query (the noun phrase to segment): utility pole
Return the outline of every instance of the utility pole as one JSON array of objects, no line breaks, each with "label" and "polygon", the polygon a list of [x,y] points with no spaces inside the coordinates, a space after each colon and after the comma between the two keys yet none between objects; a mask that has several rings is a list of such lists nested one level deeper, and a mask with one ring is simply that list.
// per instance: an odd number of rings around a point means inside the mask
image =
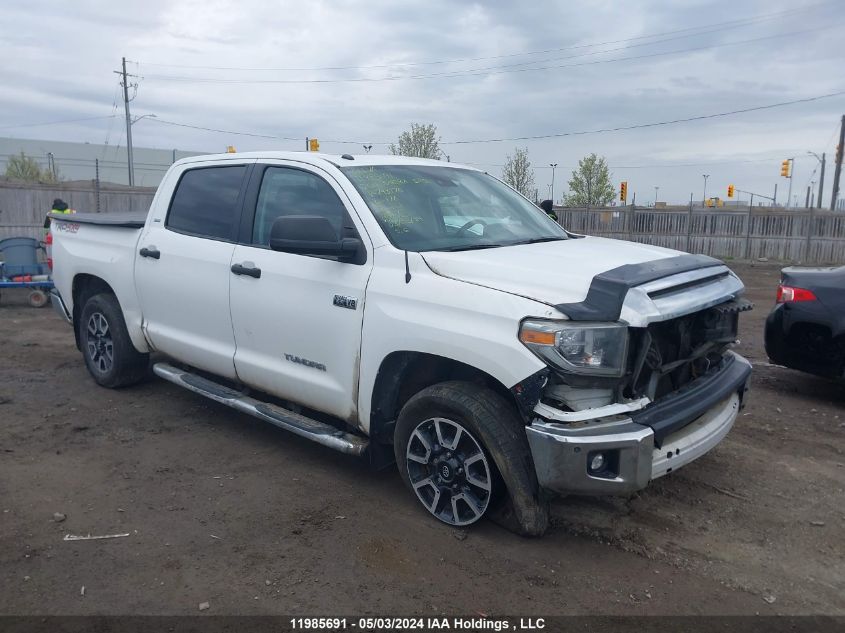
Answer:
[{"label": "utility pole", "polygon": [[[126,58],[122,57],[122,69],[119,71],[112,71],[121,76],[121,84],[123,88],[124,103],[125,107],[126,131],[127,143],[128,175],[129,185],[134,187],[134,170],[133,147],[131,131],[132,120],[131,120],[129,102],[130,102],[128,77],[137,77],[127,73],[126,66]],[[133,84],[133,88],[137,88],[137,84]]]},{"label": "utility pole", "polygon": [[805,206],[806,210],[810,208],[810,197],[812,186],[813,185],[808,185],[806,193]]},{"label": "utility pole", "polygon": [[99,213],[100,211],[100,187],[99,164],[99,159],[95,157],[95,186],[96,208],[96,212]]},{"label": "utility pole", "polygon": [[821,209],[824,183],[826,155],[823,152],[821,160],[821,168],[820,173],[819,188],[817,198],[817,208]]},{"label": "utility pole", "polygon": [[787,200],[787,207],[789,207],[791,203],[792,199],[792,186],[794,174],[794,157],[789,159],[790,163],[789,178],[789,186]]},{"label": "utility pole", "polygon": [[835,168],[832,194],[830,210],[833,211],[836,209],[836,204],[839,192],[839,188],[840,178],[843,160],[843,152],[845,149],[845,115],[843,115],[841,119],[841,124],[839,142],[835,158]]},{"label": "utility pole", "polygon": [[707,180],[709,178],[709,174],[703,174],[704,183],[703,198],[703,204],[707,205],[706,204],[706,200],[707,200],[706,194]]},{"label": "utility pole", "polygon": [[555,170],[556,166],[557,168],[557,163],[550,163],[550,167],[552,168],[552,175],[551,192],[551,196],[552,202],[554,205],[554,188]]},{"label": "utility pole", "polygon": [[777,207],[777,189],[778,185],[779,184],[775,183],[774,188],[774,194],[772,200],[772,206],[773,208]]}]

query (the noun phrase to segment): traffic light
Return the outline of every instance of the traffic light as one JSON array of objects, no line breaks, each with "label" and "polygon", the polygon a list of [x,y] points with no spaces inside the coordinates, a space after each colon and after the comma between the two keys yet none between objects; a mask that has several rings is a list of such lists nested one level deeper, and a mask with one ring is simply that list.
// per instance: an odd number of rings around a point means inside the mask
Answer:
[{"label": "traffic light", "polygon": [[626,202],[627,198],[627,181],[623,181],[620,185],[620,199],[622,202]]},{"label": "traffic light", "polygon": [[781,176],[789,178],[790,176],[790,159],[785,159],[787,160],[782,161],[781,172]]},{"label": "traffic light", "polygon": [[727,194],[728,198],[733,198],[735,193],[735,186],[731,184],[729,186],[728,184]]},{"label": "traffic light", "polygon": [[230,145],[227,147],[226,153],[236,153],[237,151],[234,146]]},{"label": "traffic light", "polygon": [[314,152],[318,152],[320,147],[318,139],[314,138],[310,138],[309,141],[309,151]]}]

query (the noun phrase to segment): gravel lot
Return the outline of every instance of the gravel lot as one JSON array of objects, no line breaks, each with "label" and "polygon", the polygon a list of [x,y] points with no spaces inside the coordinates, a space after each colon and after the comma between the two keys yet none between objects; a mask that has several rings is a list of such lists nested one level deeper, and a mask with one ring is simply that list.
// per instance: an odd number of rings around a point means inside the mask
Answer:
[{"label": "gravel lot", "polygon": [[[120,391],[101,390],[88,376],[70,330],[50,309],[29,309],[23,294],[5,291],[0,309],[0,614],[196,614],[200,603],[208,602],[210,614],[535,615],[574,614],[845,614],[845,386],[767,364],[762,345],[762,326],[773,299],[779,268],[770,264],[736,265],[757,308],[743,317],[741,352],[756,364],[749,403],[729,437],[713,452],[629,498],[568,498],[554,503],[552,528],[543,540],[521,539],[488,522],[462,533],[432,521],[403,488],[396,471],[373,473],[353,458],[334,453],[158,380]],[[75,542],[62,540],[67,535],[129,533],[129,537]]]}]

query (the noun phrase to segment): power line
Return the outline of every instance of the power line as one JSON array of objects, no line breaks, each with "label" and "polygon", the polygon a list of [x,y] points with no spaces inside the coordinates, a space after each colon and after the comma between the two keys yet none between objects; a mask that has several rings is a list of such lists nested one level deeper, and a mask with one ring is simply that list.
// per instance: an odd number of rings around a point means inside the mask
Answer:
[{"label": "power line", "polygon": [[414,62],[400,62],[385,64],[346,66],[298,67],[244,67],[192,65],[160,63],[137,61],[133,63],[143,66],[205,70],[256,72],[293,72],[355,70],[364,70],[449,64],[502,59],[583,49],[636,41],[671,35],[701,31],[707,32],[715,28],[722,30],[730,28],[738,28],[765,21],[777,19],[798,13],[807,12],[832,3],[820,2],[815,5],[733,20],[662,32],[615,40],[593,43],[574,45],[564,47],[489,56]]},{"label": "power line", "polygon": [[[713,119],[751,112],[760,111],[804,103],[808,103],[839,96],[845,95],[845,89],[827,94],[717,113],[680,118],[662,121],[588,130],[572,131],[537,135],[484,139],[441,141],[440,145],[449,145],[537,140],[594,134],[598,134],[656,127],[703,120]],[[300,142],[306,136],[285,136],[214,128],[171,121],[159,118],[155,118],[148,121],[173,126],[231,135]],[[325,143],[352,144],[369,144],[385,146],[390,145],[391,141],[362,141],[321,139]]]},{"label": "power line", "polygon": [[549,134],[514,137],[489,139],[462,140],[456,141],[441,141],[440,145],[449,145],[530,140],[536,140],[605,133],[648,128],[723,117],[757,111],[772,109],[802,103],[808,103],[838,96],[845,95],[845,90],[827,94],[800,99],[712,114],[688,117],[656,122],[582,131],[574,131]]},{"label": "power line", "polygon": [[[172,126],[233,135],[270,139],[279,140],[302,141],[305,137],[304,135],[300,137],[287,137],[283,136],[249,132],[233,131],[188,124],[171,121],[157,117],[149,121]],[[353,143],[353,141],[327,141],[325,140],[321,142]]]},{"label": "power line", "polygon": [[184,83],[232,84],[322,84],[345,83],[372,83],[376,82],[483,76],[550,70],[645,59],[753,43],[801,35],[839,26],[839,23],[828,23],[818,27],[786,33],[776,34],[731,42],[716,43],[687,48],[623,57],[566,64],[514,68],[500,66],[466,70],[414,75],[396,75],[384,77],[355,77],[324,79],[257,79],[200,77],[165,75],[145,75],[145,79],[156,79]]}]

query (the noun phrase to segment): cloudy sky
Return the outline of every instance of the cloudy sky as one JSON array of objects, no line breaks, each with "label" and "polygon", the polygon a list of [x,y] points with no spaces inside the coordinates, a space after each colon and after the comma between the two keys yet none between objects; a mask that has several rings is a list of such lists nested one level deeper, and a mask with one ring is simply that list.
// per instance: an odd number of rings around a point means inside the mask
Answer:
[{"label": "cloudy sky", "polygon": [[[412,122],[435,122],[450,160],[474,164],[498,175],[509,152],[527,146],[541,196],[547,195],[551,178],[549,163],[557,163],[555,190],[559,199],[579,158],[593,151],[607,158],[615,183],[626,179],[639,204],[659,199],[675,202],[702,197],[703,173],[709,174],[708,194],[724,196],[729,182],[741,189],[770,194],[778,181],[781,202],[788,184],[778,176],[782,158],[796,156],[793,192],[803,197],[810,180],[818,180],[817,161],[806,152],[833,154],[840,116],[845,112],[845,1],[749,0],[689,1],[651,0],[560,2],[355,1],[146,0],[142,3],[84,0],[61,2],[5,0],[0,6],[0,114],[0,136],[125,144],[117,70],[124,55],[138,85],[132,115],[156,114],[133,125],[135,146],[218,152],[230,144],[240,149],[302,149],[306,135],[320,138],[322,151],[356,153],[365,142],[381,153]],[[832,95],[836,96],[716,118],[613,132],[561,135],[698,117]],[[829,162],[825,198],[829,195],[833,161]],[[546,136],[527,140],[476,141]],[[251,136],[195,128],[247,133]]]}]

